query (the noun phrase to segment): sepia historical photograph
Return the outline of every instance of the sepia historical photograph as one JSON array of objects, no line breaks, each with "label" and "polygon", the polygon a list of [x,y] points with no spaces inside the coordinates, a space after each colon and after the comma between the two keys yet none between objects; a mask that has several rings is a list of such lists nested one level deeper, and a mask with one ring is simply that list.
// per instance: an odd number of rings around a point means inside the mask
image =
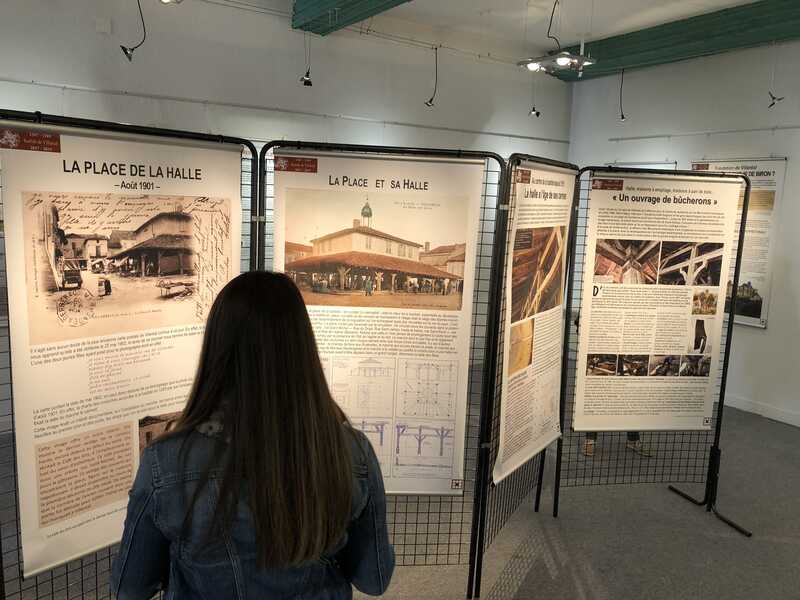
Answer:
[{"label": "sepia historical photograph", "polygon": [[533,343],[534,331],[534,319],[529,319],[512,325],[511,329],[508,372],[512,375],[528,367],[532,362]]},{"label": "sepia historical photograph", "polygon": [[720,282],[724,245],[719,243],[679,242],[665,241],[662,245],[661,255],[659,265],[658,283],[663,285],[718,286]]},{"label": "sepia historical photograph", "polygon": [[513,245],[512,266],[511,321],[515,322],[554,308],[562,303],[564,282],[563,267],[563,257],[565,238],[565,227],[546,227],[517,229]]},{"label": "sepia historical photograph", "polygon": [[715,315],[717,311],[718,295],[718,291],[709,289],[702,289],[700,290],[695,290],[693,294],[692,310],[692,314],[699,315]]},{"label": "sepia historical photograph", "polygon": [[467,202],[457,197],[421,198],[396,194],[300,189],[288,189],[286,198],[285,271],[298,285],[307,305],[375,307],[457,311],[461,309],[464,284],[467,243]]},{"label": "sepia historical photograph", "polygon": [[173,412],[150,416],[146,416],[139,420],[138,425],[139,451],[140,455],[148,446],[160,436],[166,432],[171,431],[175,426],[182,412]]},{"label": "sepia historical photograph", "polygon": [[594,283],[635,284],[655,284],[657,279],[660,242],[656,241],[646,240],[598,239],[596,245],[594,272]]},{"label": "sepia historical photograph", "polygon": [[200,322],[205,315],[204,306],[200,306],[199,277],[209,285],[218,280],[220,286],[225,280],[222,272],[232,268],[219,253],[229,254],[230,201],[203,197],[27,192],[23,194],[30,340],[32,344],[59,342],[73,339]]}]

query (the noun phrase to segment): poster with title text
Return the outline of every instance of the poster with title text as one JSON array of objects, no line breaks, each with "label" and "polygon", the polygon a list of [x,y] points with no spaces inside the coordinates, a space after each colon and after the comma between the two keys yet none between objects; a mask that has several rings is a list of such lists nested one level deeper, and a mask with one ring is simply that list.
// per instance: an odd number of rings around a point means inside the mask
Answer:
[{"label": "poster with title text", "polygon": [[[740,278],[737,295],[735,323],[765,328],[767,326],[776,238],[775,231],[775,216],[779,213],[786,172],[787,159],[775,157],[731,160],[706,159],[692,162],[692,170],[729,173],[742,173],[751,179],[751,187],[747,217]],[[729,288],[725,293],[729,302],[731,292]],[[740,208],[743,201],[744,187],[741,191]]]},{"label": "poster with title text", "polygon": [[187,146],[20,129],[0,129],[13,383],[22,550],[26,577],[114,543],[120,540],[130,488],[144,447],[169,427],[182,409],[194,376],[206,315],[219,289],[240,271],[240,149],[217,146]]},{"label": "poster with title text", "polygon": [[282,154],[275,156],[275,269],[286,272],[297,284],[307,305],[331,393],[355,426],[370,439],[381,465],[388,494],[462,494],[469,376],[470,330],[473,300],[475,266],[484,161],[453,161],[359,156]]},{"label": "poster with title text", "polygon": [[720,366],[725,291],[729,276],[741,179],[644,174],[595,172],[591,180],[578,345],[574,425],[576,431],[701,430],[711,427],[717,370]]},{"label": "poster with title text", "polygon": [[568,252],[567,243],[571,217],[576,175],[574,171],[531,163],[522,163],[513,172],[512,202],[505,279],[505,294],[503,367],[498,454],[493,469],[493,481],[498,483],[523,465],[560,436],[559,412],[564,323],[564,292]]}]

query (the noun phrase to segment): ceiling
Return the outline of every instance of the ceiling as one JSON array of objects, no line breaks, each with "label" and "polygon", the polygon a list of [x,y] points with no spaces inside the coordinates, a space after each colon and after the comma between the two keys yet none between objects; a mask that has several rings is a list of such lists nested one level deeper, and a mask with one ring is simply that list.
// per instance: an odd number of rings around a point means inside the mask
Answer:
[{"label": "ceiling", "polygon": [[[473,35],[485,47],[491,38],[503,43],[512,40],[522,43],[533,53],[550,49],[554,45],[545,38],[553,4],[552,0],[414,0],[383,13],[385,17],[407,22],[410,26],[421,26],[445,34]],[[733,6],[748,4],[748,0],[559,0],[553,31],[565,46],[583,39],[600,39],[702,14]]]}]

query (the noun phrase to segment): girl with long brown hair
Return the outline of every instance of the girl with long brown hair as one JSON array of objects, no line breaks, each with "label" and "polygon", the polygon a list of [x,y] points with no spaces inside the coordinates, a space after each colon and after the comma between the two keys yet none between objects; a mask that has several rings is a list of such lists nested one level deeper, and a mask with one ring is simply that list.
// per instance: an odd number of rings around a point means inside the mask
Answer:
[{"label": "girl with long brown hair", "polygon": [[352,429],[329,393],[303,299],[291,280],[280,274],[251,271],[229,282],[215,300],[208,318],[198,370],[185,410],[175,428],[145,449],[131,493],[122,542],[112,572],[112,592],[118,599],[147,599],[160,590],[167,590],[169,598],[346,600],[352,597],[352,586],[373,596],[384,593],[394,569],[394,552],[388,541],[384,488],[378,461],[365,435]]}]

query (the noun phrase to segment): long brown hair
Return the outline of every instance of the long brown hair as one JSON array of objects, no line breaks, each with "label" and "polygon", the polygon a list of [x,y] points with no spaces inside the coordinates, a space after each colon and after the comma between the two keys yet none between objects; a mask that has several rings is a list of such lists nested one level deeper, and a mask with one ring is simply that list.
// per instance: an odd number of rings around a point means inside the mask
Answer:
[{"label": "long brown hair", "polygon": [[300,293],[288,276],[267,272],[245,272],[229,282],[217,296],[208,317],[198,369],[188,402],[173,436],[191,430],[221,413],[223,426],[216,465],[209,465],[189,508],[188,514],[208,480],[211,467],[221,469],[219,493],[212,529],[215,535],[230,529],[240,499],[245,499],[251,508],[261,567],[277,568],[294,566],[320,557],[343,537],[348,524],[352,491],[351,459],[342,413],[329,392],[317,350],[314,334]]}]

